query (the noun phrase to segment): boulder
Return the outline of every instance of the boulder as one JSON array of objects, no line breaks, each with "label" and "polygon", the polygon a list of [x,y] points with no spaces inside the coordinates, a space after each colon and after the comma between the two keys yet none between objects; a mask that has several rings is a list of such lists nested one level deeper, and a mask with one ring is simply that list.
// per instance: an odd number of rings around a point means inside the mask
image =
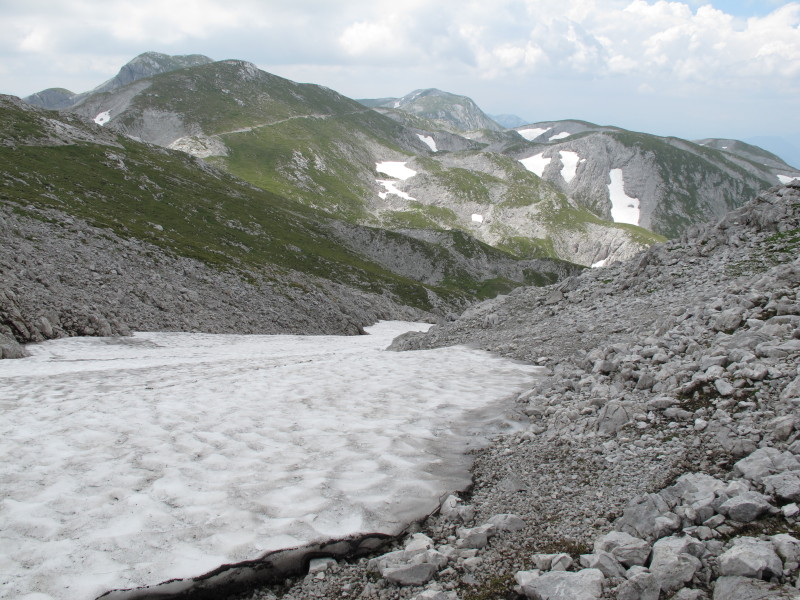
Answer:
[{"label": "boulder", "polygon": [[492,516],[488,521],[487,524],[494,526],[496,531],[517,531],[525,528],[525,523],[519,516],[512,514],[500,514]]},{"label": "boulder", "polygon": [[598,429],[601,434],[612,435],[616,433],[631,421],[631,415],[626,407],[619,402],[615,401],[610,401],[601,409],[598,415]]},{"label": "boulder", "polygon": [[746,491],[727,500],[718,507],[719,513],[728,516],[731,520],[747,523],[751,522],[770,511],[773,508],[767,497],[760,493],[755,491]]},{"label": "boulder", "polygon": [[601,571],[603,575],[609,578],[625,578],[625,569],[613,555],[599,549],[596,553],[580,555],[580,562],[581,566],[591,569],[597,569]]},{"label": "boulder", "polygon": [[657,579],[651,572],[642,572],[634,575],[620,585],[617,590],[617,600],[658,600],[660,593],[660,587]]},{"label": "boulder", "polygon": [[788,534],[778,534],[769,537],[779,556],[786,562],[796,562],[800,563],[800,540]]},{"label": "boulder", "polygon": [[615,529],[646,540],[654,540],[669,534],[678,529],[681,522],[680,518],[672,512],[669,505],[660,494],[647,494],[634,500],[624,509],[623,514],[615,523]]},{"label": "boulder", "polygon": [[771,446],[758,449],[736,463],[733,468],[734,473],[756,483],[761,483],[766,476],[790,470],[800,470],[800,462],[791,452],[783,452]]},{"label": "boulder", "polygon": [[437,570],[435,566],[429,563],[423,563],[419,564],[410,564],[393,567],[388,567],[380,571],[381,575],[389,581],[402,586],[412,586],[423,585],[432,579]]},{"label": "boulder", "polygon": [[440,509],[440,514],[447,519],[454,522],[470,522],[474,517],[474,508],[463,504],[461,500],[455,495],[449,495],[442,503]]},{"label": "boulder", "polygon": [[795,502],[800,501],[800,472],[796,471],[785,471],[785,472],[764,477],[763,482],[766,492],[774,495],[779,499],[784,501]]},{"label": "boulder", "polygon": [[27,354],[23,347],[11,336],[0,333],[0,359],[4,359],[23,358],[27,356]]},{"label": "boulder", "polygon": [[646,541],[642,539],[621,531],[612,531],[597,539],[594,544],[594,548],[595,552],[602,551],[611,553],[615,558],[619,562],[626,567],[630,567],[634,565],[644,565],[649,557],[651,549],[651,545]]},{"label": "boulder", "polygon": [[798,589],[782,585],[774,584],[750,578],[737,576],[724,576],[717,579],[714,586],[713,600],[798,600]]},{"label": "boulder", "polygon": [[688,535],[674,535],[657,541],[653,546],[650,570],[656,578],[662,591],[668,594],[678,590],[693,578],[695,574],[702,566],[701,561],[697,558],[706,550],[703,543]]},{"label": "boulder", "polygon": [[730,576],[747,577],[759,579],[782,575],[783,565],[772,544],[752,537],[743,536],[735,540],[733,546],[718,558],[720,576]]},{"label": "boulder", "polygon": [[461,527],[457,529],[457,534],[458,538],[456,544],[456,548],[466,548],[479,549],[485,547],[488,542],[488,538],[495,533],[495,527],[491,524],[486,524],[473,528],[465,528]]},{"label": "boulder", "polygon": [[602,586],[604,579],[602,572],[596,569],[585,569],[577,572],[550,572],[541,574],[537,571],[518,572],[515,578],[519,584],[522,592],[527,598],[533,598],[537,600],[599,600],[602,596]]}]

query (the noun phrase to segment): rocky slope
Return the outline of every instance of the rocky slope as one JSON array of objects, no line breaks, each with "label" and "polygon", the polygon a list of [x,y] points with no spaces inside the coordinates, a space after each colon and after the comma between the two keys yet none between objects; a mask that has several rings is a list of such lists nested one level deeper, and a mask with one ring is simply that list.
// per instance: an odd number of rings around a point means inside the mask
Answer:
[{"label": "rocky slope", "polygon": [[736,600],[798,597],[800,558],[800,434],[796,414],[800,398],[800,182],[768,191],[714,225],[695,228],[679,240],[658,245],[625,263],[585,273],[545,289],[524,288],[474,307],[453,322],[443,323],[424,334],[406,334],[392,345],[401,351],[463,342],[546,367],[547,375],[515,399],[522,429],[500,437],[475,457],[473,489],[445,501],[440,510],[395,543],[393,552],[362,559],[311,562],[311,573],[237,595],[237,599],[361,598],[439,600],[491,598]]},{"label": "rocky slope", "polygon": [[752,197],[762,190],[800,175],[798,171],[776,157],[756,147],[732,140],[704,140],[694,143],[676,138],[665,138],[577,121],[535,123],[516,130],[533,144],[510,149],[509,153],[526,162],[544,179],[550,182],[578,204],[607,219],[636,224],[670,238],[677,237],[690,226],[709,219],[717,219],[740,204],[742,198]]}]

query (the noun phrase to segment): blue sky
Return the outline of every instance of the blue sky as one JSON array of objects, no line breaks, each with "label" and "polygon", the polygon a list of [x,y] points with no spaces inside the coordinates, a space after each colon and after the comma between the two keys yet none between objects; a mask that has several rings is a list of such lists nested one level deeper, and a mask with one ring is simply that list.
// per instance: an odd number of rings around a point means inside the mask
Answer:
[{"label": "blue sky", "polygon": [[200,53],[217,60],[232,58],[249,60],[265,70],[298,81],[323,84],[353,98],[401,96],[417,88],[433,87],[472,97],[488,113],[515,113],[529,122],[573,118],[684,138],[776,136],[800,138],[800,2],[734,0],[686,1],[650,0],[452,0],[348,0],[334,3],[327,0],[183,0],[0,0],[0,20],[5,25],[0,45],[0,92],[23,96],[48,87],[64,87],[76,92],[89,90],[114,75],[124,63],[149,49],[170,54]]}]

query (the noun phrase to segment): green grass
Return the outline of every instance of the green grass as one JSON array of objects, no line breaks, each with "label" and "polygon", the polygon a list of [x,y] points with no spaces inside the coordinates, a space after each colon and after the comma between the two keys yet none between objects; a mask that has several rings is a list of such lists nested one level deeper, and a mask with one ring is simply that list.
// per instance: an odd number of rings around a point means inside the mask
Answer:
[{"label": "green grass", "polygon": [[[124,140],[124,151],[91,144],[78,144],[69,146],[0,148],[0,162],[4,176],[0,192],[0,201],[32,215],[39,209],[57,209],[124,237],[144,240],[175,254],[199,260],[218,269],[235,272],[250,281],[255,275],[263,278],[300,271],[377,293],[389,291],[409,305],[426,309],[431,307],[425,287],[415,281],[396,275],[344,248],[324,224],[324,218],[307,208],[265,191],[255,189],[223,173],[213,176],[199,169],[195,160],[181,153],[155,150],[144,145]],[[444,298],[464,297],[464,292],[450,289],[436,289]],[[125,169],[110,165],[118,165],[121,157]],[[109,160],[109,153],[119,158]]]}]

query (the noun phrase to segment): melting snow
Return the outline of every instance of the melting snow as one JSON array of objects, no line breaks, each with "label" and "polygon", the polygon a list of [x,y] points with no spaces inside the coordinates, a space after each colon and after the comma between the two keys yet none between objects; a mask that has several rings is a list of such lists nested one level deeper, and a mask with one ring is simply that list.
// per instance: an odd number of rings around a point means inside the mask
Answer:
[{"label": "melting snow", "polygon": [[627,196],[624,190],[623,174],[622,169],[612,169],[609,174],[611,182],[608,186],[610,198],[612,204],[611,213],[614,222],[638,225],[640,216],[640,203],[639,199]]},{"label": "melting snow", "polygon": [[546,166],[551,162],[551,158],[543,158],[543,152],[525,159],[521,159],[520,161],[526,169],[536,174],[537,176],[542,177]]},{"label": "melting snow", "polygon": [[580,159],[579,155],[575,152],[567,151],[560,151],[559,153],[562,164],[561,177],[568,183],[574,179]]},{"label": "melting snow", "polygon": [[527,140],[532,141],[537,138],[551,129],[552,128],[530,128],[528,129],[518,130],[518,133]]},{"label": "melting snow", "polygon": [[385,161],[383,162],[376,163],[376,171],[401,180],[405,180],[416,175],[417,172],[405,166],[407,162]]},{"label": "melting snow", "polygon": [[777,177],[782,184],[787,184],[795,180],[800,180],[800,177],[796,177],[781,175],[777,175]]},{"label": "melting snow", "polygon": [[396,187],[396,182],[391,180],[382,180],[380,179],[376,181],[383,186],[385,190],[384,192],[379,192],[378,194],[380,198],[385,200],[389,194],[393,194],[400,197],[410,201],[416,201],[416,199],[412,197],[404,191],[400,190]]},{"label": "melting snow", "polygon": [[94,119],[94,122],[99,125],[103,126],[105,124],[110,121],[111,117],[110,115],[110,111],[100,112]]},{"label": "melting snow", "polygon": [[502,403],[536,376],[540,370],[461,346],[400,354],[383,350],[397,334],[429,326],[386,321],[369,329],[370,336],[250,336],[173,333],[137,333],[131,338],[68,338],[30,346],[31,358],[1,362],[0,479],[4,497],[0,507],[0,595],[7,598],[90,600],[111,589],[139,586],[202,574],[222,564],[256,558],[268,550],[365,531],[397,532],[403,522],[426,514],[437,502],[440,494],[469,483],[465,447],[475,444],[477,429],[485,433]]},{"label": "melting snow", "polygon": [[426,144],[433,152],[438,152],[435,140],[432,136],[425,136],[421,134],[417,134],[420,140]]},{"label": "melting snow", "polygon": [[483,219],[483,215],[474,213],[471,216],[472,222],[479,223],[483,223],[484,217]]},{"label": "melting snow", "polygon": [[562,139],[570,136],[571,134],[568,132],[561,132],[549,138],[549,141],[552,141]]},{"label": "melting snow", "polygon": [[591,265],[591,268],[601,268],[606,266],[609,259],[607,258],[599,261]]}]

